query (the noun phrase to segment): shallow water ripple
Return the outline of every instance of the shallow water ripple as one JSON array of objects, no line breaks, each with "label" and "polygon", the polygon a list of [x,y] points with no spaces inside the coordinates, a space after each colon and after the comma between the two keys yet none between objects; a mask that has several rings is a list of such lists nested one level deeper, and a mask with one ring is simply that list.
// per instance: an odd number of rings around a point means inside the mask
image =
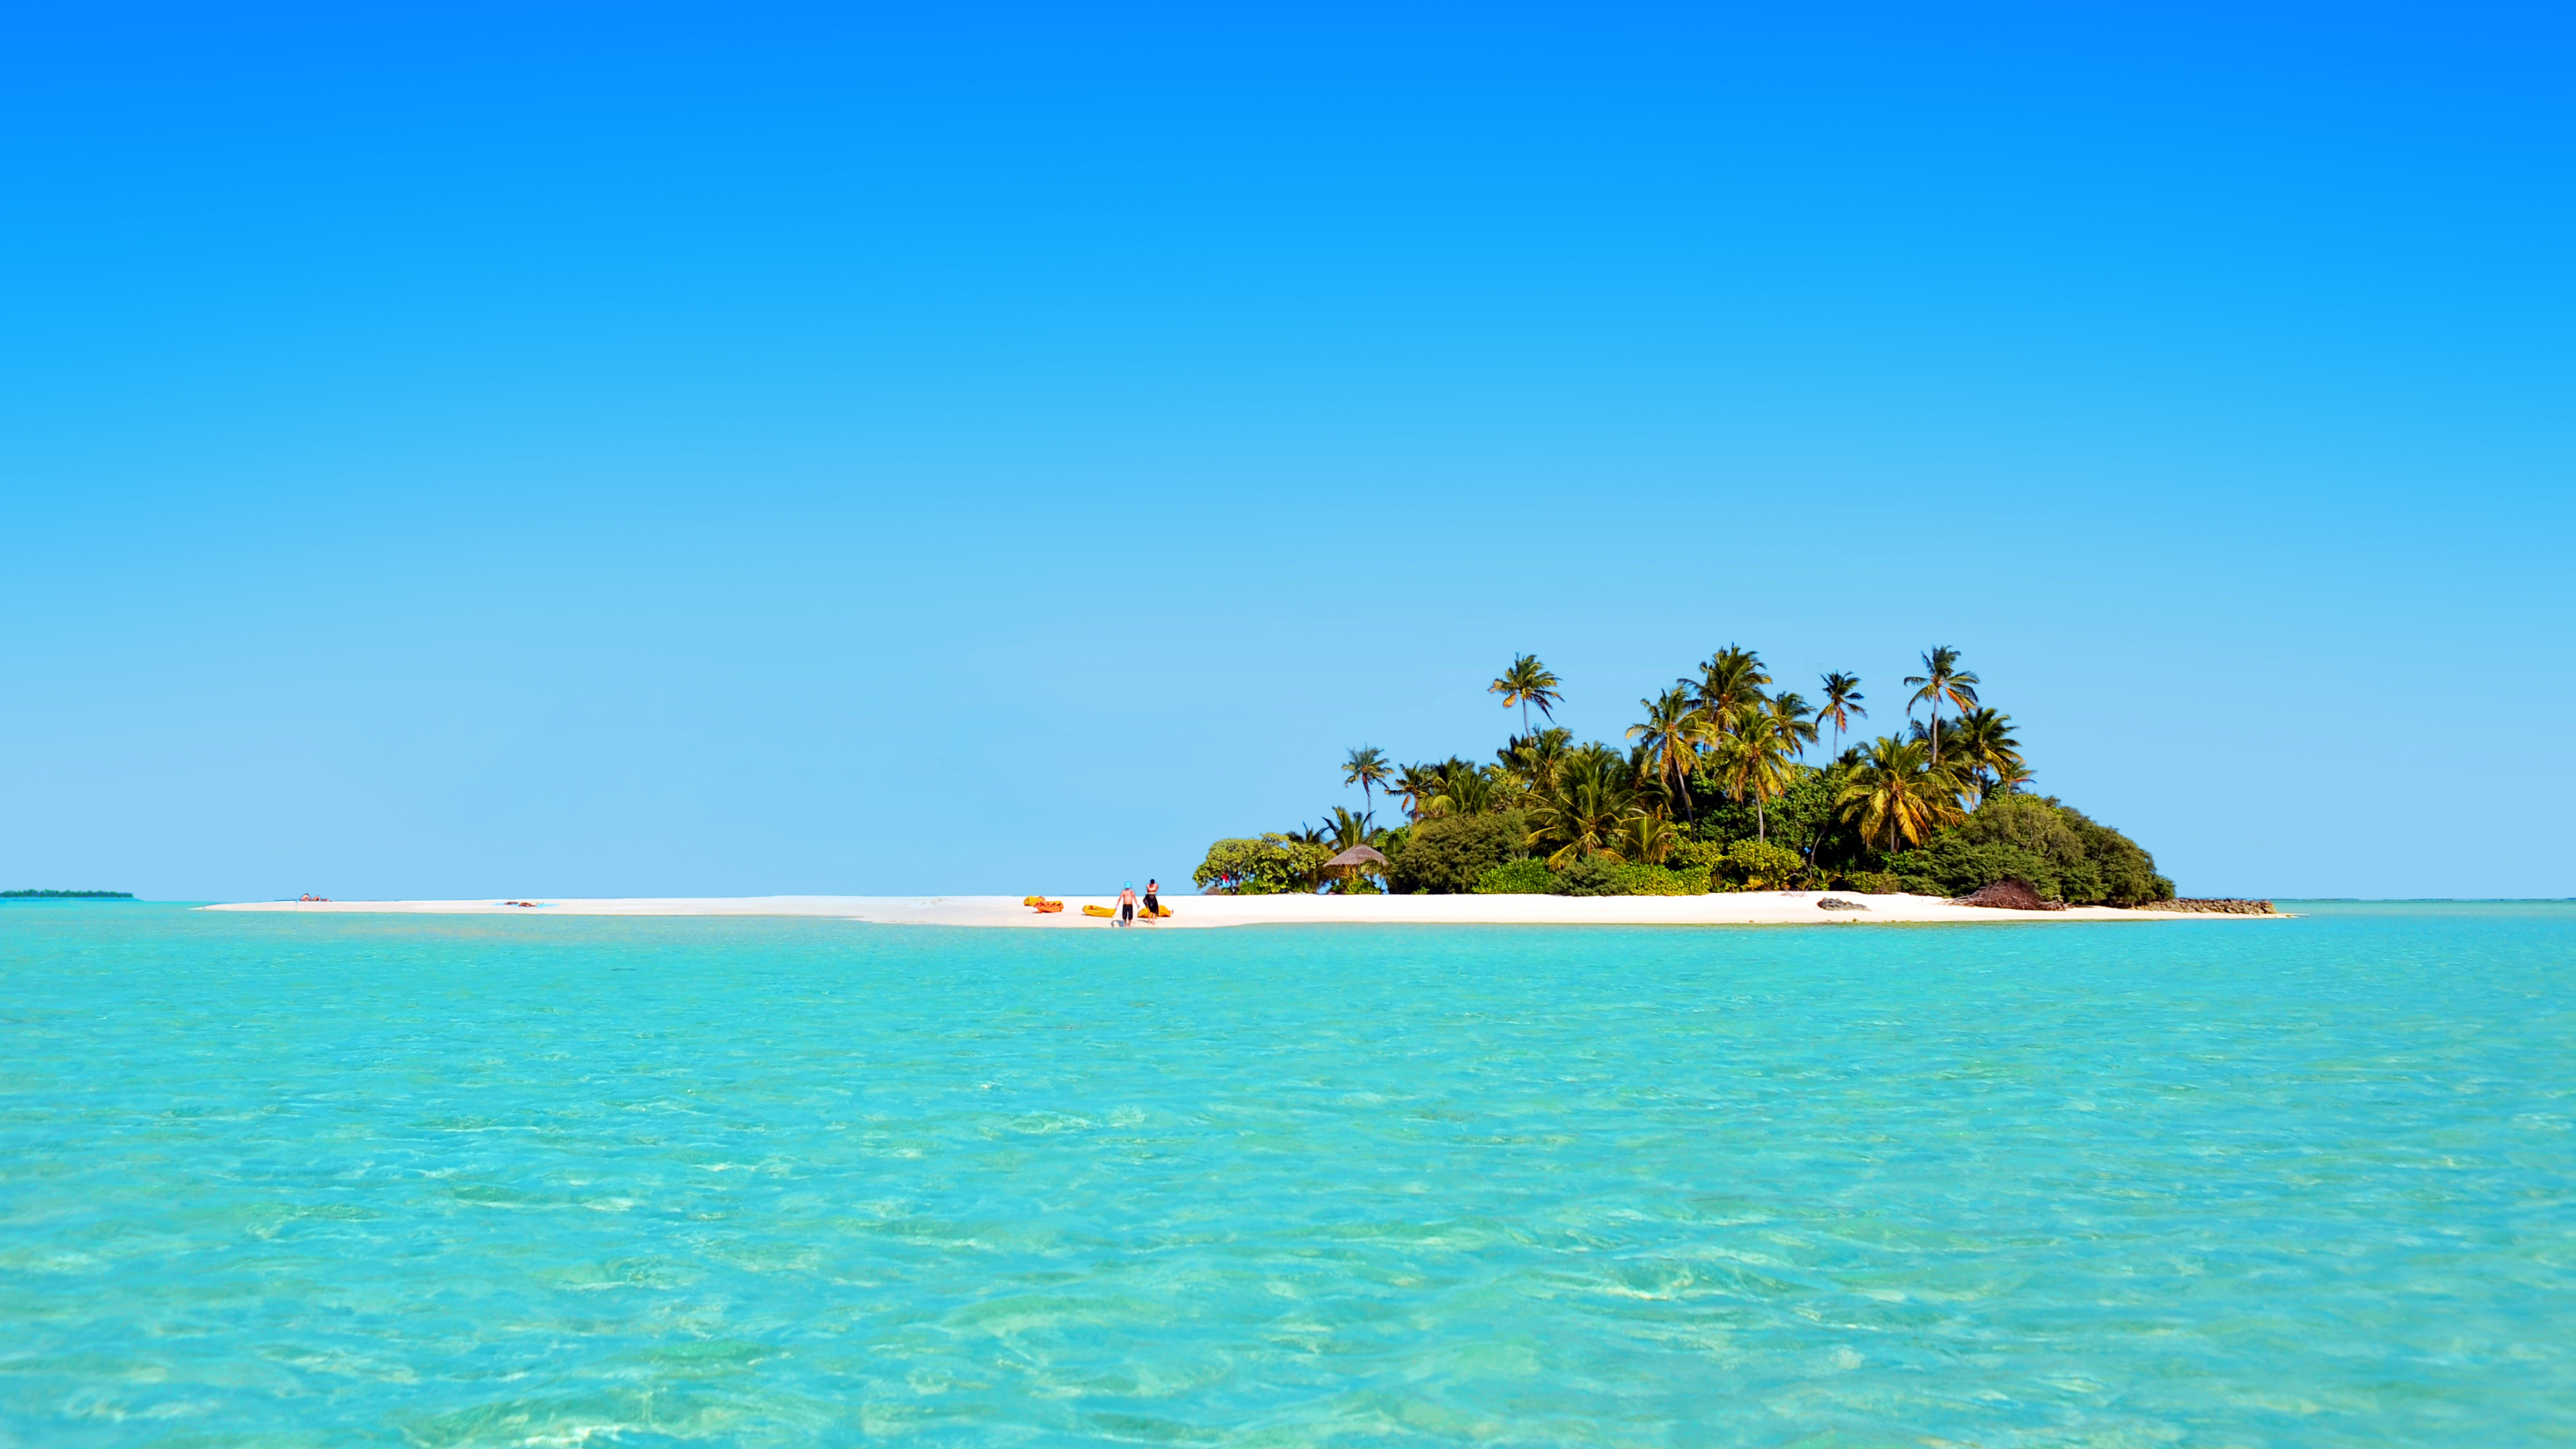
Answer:
[{"label": "shallow water ripple", "polygon": [[982,933],[822,922],[209,916],[150,906],[0,907],[0,1444],[1225,1443],[2226,1445],[2541,1444],[2576,1439],[2576,907],[2319,907],[2298,921],[1881,930],[1291,929],[1193,933]]}]

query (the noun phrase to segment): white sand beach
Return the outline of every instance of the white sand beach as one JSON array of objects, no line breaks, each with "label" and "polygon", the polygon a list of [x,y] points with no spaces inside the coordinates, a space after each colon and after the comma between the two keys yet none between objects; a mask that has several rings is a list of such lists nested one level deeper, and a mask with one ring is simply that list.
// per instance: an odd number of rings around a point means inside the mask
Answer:
[{"label": "white sand beach", "polygon": [[[1548,895],[1330,896],[1304,895],[1167,897],[1172,916],[1152,925],[1153,930],[1291,924],[1483,924],[1660,925],[2014,923],[2252,919],[2098,907],[2036,912],[1957,906],[1939,897],[1838,892],[1721,892],[1694,896],[1569,897]],[[835,918],[872,923],[1057,929],[1106,928],[1114,923],[1080,913],[1085,905],[1112,906],[1115,896],[1063,895],[1064,913],[1042,915],[1011,896],[866,897],[856,896],[558,899],[517,906],[500,900],[288,901],[217,904],[202,909],[250,912],[624,916],[770,916]],[[1825,910],[1817,903],[1825,896],[1863,903],[1864,910]]]}]

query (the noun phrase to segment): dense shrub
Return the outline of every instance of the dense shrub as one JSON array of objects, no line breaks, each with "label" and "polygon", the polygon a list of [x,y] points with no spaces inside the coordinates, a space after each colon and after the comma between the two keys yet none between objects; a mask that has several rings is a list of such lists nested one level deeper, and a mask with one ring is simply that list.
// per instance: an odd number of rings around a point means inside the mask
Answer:
[{"label": "dense shrub", "polygon": [[1202,889],[1215,886],[1237,894],[1272,894],[1311,890],[1318,871],[1333,853],[1327,846],[1293,841],[1274,833],[1255,839],[1233,838],[1214,842],[1193,878]]},{"label": "dense shrub", "polygon": [[1494,866],[1483,873],[1472,887],[1474,894],[1547,894],[1555,892],[1557,884],[1555,873],[1549,870],[1542,860],[1521,859]]},{"label": "dense shrub", "polygon": [[1695,870],[1722,876],[1727,858],[1727,846],[1719,840],[1695,840],[1683,842],[1673,847],[1664,864],[1674,869]]},{"label": "dense shrub", "polygon": [[1556,893],[1571,896],[1608,896],[1628,893],[1620,888],[1620,876],[1625,867],[1598,856],[1576,859],[1556,871]]},{"label": "dense shrub", "polygon": [[2151,855],[2119,831],[2099,824],[2070,807],[2058,806],[2084,840],[2087,854],[2100,873],[2099,896],[2087,896],[2085,904],[2093,901],[2120,906],[2135,905],[2145,901],[2168,899],[2175,895],[2174,882],[2156,872]]},{"label": "dense shrub", "polygon": [[1662,866],[1632,863],[1619,868],[1615,875],[1616,895],[1698,895],[1709,891],[1709,873],[1706,867],[1677,870]]},{"label": "dense shrub", "polygon": [[[1958,897],[2000,880],[2017,879],[2027,882],[2043,900],[2066,899],[2066,884],[2056,861],[2012,843],[1973,844],[1956,830],[1939,832],[1923,848],[1890,856],[1889,870],[1910,893]],[[2092,875],[2079,875],[2080,884],[2095,884]]]},{"label": "dense shrub", "polygon": [[1726,849],[1723,861],[1714,872],[1731,888],[1753,890],[1787,888],[1805,871],[1804,863],[1797,853],[1782,846],[1754,840],[1739,840]]},{"label": "dense shrub", "polygon": [[1906,889],[1956,896],[2010,876],[2026,880],[2044,897],[2079,904],[2129,905],[2172,896],[2172,883],[2156,873],[2151,855],[2124,836],[2050,797],[2006,793],[1991,797],[1958,825],[1934,835],[1922,848],[1888,857],[1888,872],[1907,882]]},{"label": "dense shrub", "polygon": [[1526,823],[1518,811],[1493,814],[1449,816],[1422,820],[1410,827],[1409,837],[1390,867],[1390,886],[1399,893],[1464,893],[1477,890],[1480,879],[1496,866],[1521,859],[1525,855]]},{"label": "dense shrub", "polygon": [[1633,895],[1696,895],[1708,892],[1709,879],[1706,867],[1678,870],[1656,865],[1614,863],[1604,858],[1576,861],[1560,869],[1550,869],[1542,860],[1528,859],[1507,863],[1487,871],[1474,887],[1477,894],[1556,894],[1586,896]]}]

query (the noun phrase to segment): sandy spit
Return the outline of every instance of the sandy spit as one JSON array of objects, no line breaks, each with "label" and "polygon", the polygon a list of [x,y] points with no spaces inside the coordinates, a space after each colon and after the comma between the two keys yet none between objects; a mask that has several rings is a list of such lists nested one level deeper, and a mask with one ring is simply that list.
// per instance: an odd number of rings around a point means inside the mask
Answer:
[{"label": "sandy spit", "polygon": [[[1657,925],[1974,923],[2253,920],[2277,918],[2194,915],[2087,906],[2056,912],[2026,912],[1955,906],[1938,897],[1847,892],[1742,892],[1684,896],[1565,897],[1540,895],[1166,897],[1172,916],[1151,929],[1290,924],[1530,924]],[[214,911],[382,914],[481,914],[585,916],[779,916],[835,918],[874,923],[1053,929],[1107,929],[1115,923],[1081,915],[1083,905],[1112,905],[1115,896],[1063,895],[1064,913],[1041,915],[1011,896],[819,896],[557,899],[521,906],[499,900],[295,901],[227,903],[202,907]],[[1864,903],[1866,911],[1826,911],[1817,903],[1824,895]]]}]

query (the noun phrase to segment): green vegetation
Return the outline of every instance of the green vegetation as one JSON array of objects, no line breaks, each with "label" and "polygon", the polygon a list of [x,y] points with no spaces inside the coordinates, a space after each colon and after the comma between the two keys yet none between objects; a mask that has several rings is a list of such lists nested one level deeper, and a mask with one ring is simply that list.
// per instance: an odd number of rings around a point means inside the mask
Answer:
[{"label": "green vegetation", "polygon": [[1559,890],[1559,875],[1540,860],[1522,858],[1491,867],[1478,878],[1472,890],[1480,894],[1554,894]]},{"label": "green vegetation", "polygon": [[[1520,655],[1487,687],[1522,723],[1487,763],[1462,758],[1397,765],[1375,746],[1353,749],[1342,764],[1342,783],[1363,789],[1363,811],[1334,806],[1326,825],[1216,842],[1195,875],[1201,887],[1239,893],[1302,891],[1595,895],[1832,888],[1959,895],[2008,878],[2069,904],[2132,904],[2174,894],[2140,846],[2052,797],[2034,796],[2011,716],[1985,704],[1957,649],[1933,647],[1907,685],[1906,729],[1844,747],[1843,737],[1868,716],[1859,677],[1839,671],[1821,676],[1817,706],[1774,684],[1756,652],[1730,644],[1663,692],[1642,699],[1625,747],[1577,740],[1552,717],[1563,696],[1558,678],[1533,655]],[[1324,861],[1363,843],[1388,857],[1384,872],[1328,879]],[[1379,789],[1405,814],[1404,823],[1381,828],[1373,816]],[[1830,728],[1832,754],[1820,764],[1806,757]]]},{"label": "green vegetation", "polygon": [[44,890],[26,889],[0,891],[0,900],[15,899],[87,899],[130,900],[134,898],[130,892],[85,890]]},{"label": "green vegetation", "polygon": [[1335,852],[1317,841],[1272,832],[1257,839],[1228,839],[1215,842],[1194,877],[1202,888],[1212,887],[1234,894],[1275,894],[1316,890],[1321,881],[1323,865]]},{"label": "green vegetation", "polygon": [[2050,797],[1998,793],[1952,828],[1937,834],[1921,848],[1890,857],[1885,869],[1908,891],[1957,895],[2001,879],[2021,879],[2046,898],[2127,906],[2174,896],[2173,883],[2157,874],[2149,854],[2122,835]]},{"label": "green vegetation", "polygon": [[1444,894],[1474,892],[1492,870],[1520,860],[1526,854],[1527,828],[1523,814],[1508,811],[1499,813],[1444,815],[1422,820],[1406,831],[1398,852],[1390,852],[1389,887],[1399,892]]}]

